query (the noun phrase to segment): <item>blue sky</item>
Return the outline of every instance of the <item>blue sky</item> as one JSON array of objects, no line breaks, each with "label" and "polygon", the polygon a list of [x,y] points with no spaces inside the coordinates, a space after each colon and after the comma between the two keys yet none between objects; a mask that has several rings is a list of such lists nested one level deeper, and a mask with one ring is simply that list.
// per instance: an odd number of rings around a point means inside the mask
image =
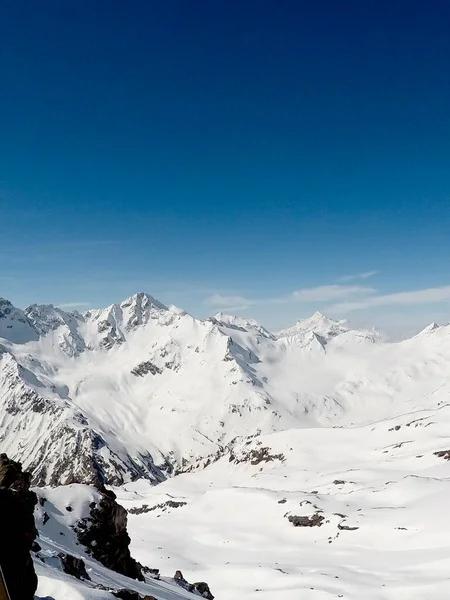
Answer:
[{"label": "blue sky", "polygon": [[412,331],[433,320],[450,320],[450,38],[450,4],[446,1],[334,2],[268,1],[264,0],[170,1],[16,2],[4,2],[0,27],[0,235],[0,293],[21,307],[34,302],[84,307],[108,305],[142,289],[203,317],[220,309],[256,317],[272,328],[283,326],[318,309],[362,323],[372,323],[393,331]]}]

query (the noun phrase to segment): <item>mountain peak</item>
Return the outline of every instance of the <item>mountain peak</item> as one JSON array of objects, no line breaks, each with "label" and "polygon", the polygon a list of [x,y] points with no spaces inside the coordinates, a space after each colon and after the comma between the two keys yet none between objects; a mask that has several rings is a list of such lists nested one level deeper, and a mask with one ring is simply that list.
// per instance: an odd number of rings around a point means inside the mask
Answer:
[{"label": "mountain peak", "polygon": [[440,328],[440,327],[436,322],[432,322],[432,323],[425,327],[418,335],[430,333]]},{"label": "mountain peak", "polygon": [[220,312],[210,319],[211,321],[228,328],[241,330],[244,331],[255,331],[267,338],[274,339],[274,336],[257,321],[253,319],[249,319]]},{"label": "mountain peak", "polygon": [[17,308],[8,300],[0,297],[0,338],[3,338],[11,342],[20,344],[37,339],[38,337],[37,333],[31,322],[23,310]]},{"label": "mountain peak", "polygon": [[303,335],[311,333],[317,334],[327,339],[342,333],[349,331],[350,327],[346,320],[337,321],[325,316],[321,312],[317,311],[310,317],[305,319],[301,319],[296,322],[294,326],[284,329],[278,332],[278,337],[286,337],[296,335]]},{"label": "mountain peak", "polygon": [[43,305],[33,304],[25,308],[25,313],[32,323],[35,329],[41,334],[47,334],[50,330],[54,330],[63,325],[70,327],[70,325],[76,317],[72,314],[68,313],[52,304]]},{"label": "mountain peak", "polygon": [[120,303],[120,308],[127,308],[133,306],[138,306],[142,308],[151,308],[153,307],[159,310],[168,310],[167,306],[166,306],[158,300],[149,294],[144,292],[138,292],[129,297],[125,300]]},{"label": "mountain peak", "polygon": [[328,320],[328,319],[324,314],[319,311],[317,311],[312,315],[311,319],[324,320]]}]

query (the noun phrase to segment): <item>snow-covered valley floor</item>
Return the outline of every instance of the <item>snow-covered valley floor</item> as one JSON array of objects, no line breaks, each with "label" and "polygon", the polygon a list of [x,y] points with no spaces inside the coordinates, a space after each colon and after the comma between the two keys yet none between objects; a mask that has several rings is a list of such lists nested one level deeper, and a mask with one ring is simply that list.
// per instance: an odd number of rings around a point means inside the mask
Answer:
[{"label": "snow-covered valley floor", "polygon": [[[128,508],[163,505],[169,500],[187,503],[176,508],[167,507],[129,516],[129,530],[132,540],[132,553],[143,563],[159,567],[167,574],[179,568],[189,580],[206,580],[220,600],[239,598],[262,600],[273,598],[316,600],[339,598],[350,600],[445,600],[450,595],[450,461],[433,453],[450,449],[450,405],[444,405],[437,410],[413,412],[368,427],[292,430],[258,438],[238,452],[234,463],[225,457],[201,472],[185,474],[154,487],[143,481],[129,484],[118,490],[119,501]],[[283,454],[284,458],[256,464],[235,463],[253,448],[256,463],[258,448],[270,448],[270,455]],[[316,514],[325,518],[320,526],[294,527],[288,520],[288,515],[311,516]]]}]

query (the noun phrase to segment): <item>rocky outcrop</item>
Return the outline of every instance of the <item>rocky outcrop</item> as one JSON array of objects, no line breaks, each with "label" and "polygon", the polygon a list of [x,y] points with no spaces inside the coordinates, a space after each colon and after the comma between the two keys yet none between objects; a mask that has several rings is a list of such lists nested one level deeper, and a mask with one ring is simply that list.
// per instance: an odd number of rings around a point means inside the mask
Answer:
[{"label": "rocky outcrop", "polygon": [[102,494],[101,499],[98,504],[91,507],[91,517],[81,520],[76,529],[77,535],[79,540],[93,557],[106,567],[119,573],[140,581],[144,580],[139,564],[132,558],[129,550],[130,538],[127,532],[127,510],[117,503],[115,494],[101,485],[99,488]]},{"label": "rocky outcrop", "polygon": [[266,463],[274,461],[285,462],[285,457],[283,453],[275,454],[269,447],[260,447],[255,449],[241,451],[240,456],[235,456],[233,452],[231,452],[229,458],[229,463],[234,461],[236,465],[243,462],[248,462],[252,465],[258,465],[263,462]]},{"label": "rocky outcrop", "polygon": [[112,592],[112,595],[122,600],[156,600],[155,596],[145,595],[147,596],[142,596],[136,592],[128,589],[117,590]]},{"label": "rocky outcrop", "polygon": [[86,570],[85,564],[83,560],[72,555],[64,553],[59,553],[58,556],[61,561],[62,568],[64,572],[81,580],[90,580],[90,576],[88,574]]},{"label": "rocky outcrop", "polygon": [[144,503],[141,507],[132,507],[127,511],[131,514],[141,514],[149,512],[160,509],[164,512],[171,508],[178,508],[186,505],[187,503],[183,501],[178,501],[169,500],[167,501],[150,507]]},{"label": "rocky outcrop", "polygon": [[320,527],[325,520],[323,516],[316,513],[311,516],[300,516],[292,515],[288,517],[288,521],[296,527],[312,527],[316,526]]},{"label": "rocky outcrop", "polygon": [[444,450],[440,451],[434,452],[434,456],[435,455],[440,458],[442,458],[446,460],[450,460],[450,450]]},{"label": "rocky outcrop", "polygon": [[189,591],[195,591],[203,597],[207,599],[208,600],[214,600],[214,596],[213,596],[207,583],[205,582],[196,582],[196,583],[190,585],[191,590]]},{"label": "rocky outcrop", "polygon": [[37,587],[37,579],[30,554],[37,533],[34,521],[34,507],[37,502],[37,497],[30,489],[31,477],[29,473],[23,472],[20,463],[11,460],[4,454],[0,454],[0,525],[1,529],[0,558],[0,563],[9,592],[11,600],[33,600],[35,591]]},{"label": "rocky outcrop", "polygon": [[131,374],[142,377],[149,373],[153,375],[162,374],[162,369],[157,366],[150,361],[144,361],[131,370]]},{"label": "rocky outcrop", "polygon": [[155,568],[151,568],[147,566],[143,565],[142,566],[139,562],[139,565],[143,573],[154,579],[160,580],[160,573],[159,569]]},{"label": "rocky outcrop", "polygon": [[176,583],[191,593],[195,593],[209,600],[214,600],[214,596],[213,596],[207,583],[205,582],[198,582],[191,584],[186,581],[183,576],[181,571],[177,570],[174,575],[174,579]]}]

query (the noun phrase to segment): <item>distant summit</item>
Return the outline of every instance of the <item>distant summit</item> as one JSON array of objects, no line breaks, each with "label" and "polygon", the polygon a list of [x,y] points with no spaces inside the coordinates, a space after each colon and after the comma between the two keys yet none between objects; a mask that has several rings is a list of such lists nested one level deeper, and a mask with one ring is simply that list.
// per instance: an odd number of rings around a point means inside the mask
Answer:
[{"label": "distant summit", "polygon": [[313,332],[327,339],[334,337],[339,334],[344,333],[350,330],[350,323],[346,320],[341,320],[337,321],[327,317],[320,312],[316,312],[309,318],[298,320],[295,325],[277,332],[278,337],[285,337],[297,335],[303,335],[310,332]]}]

